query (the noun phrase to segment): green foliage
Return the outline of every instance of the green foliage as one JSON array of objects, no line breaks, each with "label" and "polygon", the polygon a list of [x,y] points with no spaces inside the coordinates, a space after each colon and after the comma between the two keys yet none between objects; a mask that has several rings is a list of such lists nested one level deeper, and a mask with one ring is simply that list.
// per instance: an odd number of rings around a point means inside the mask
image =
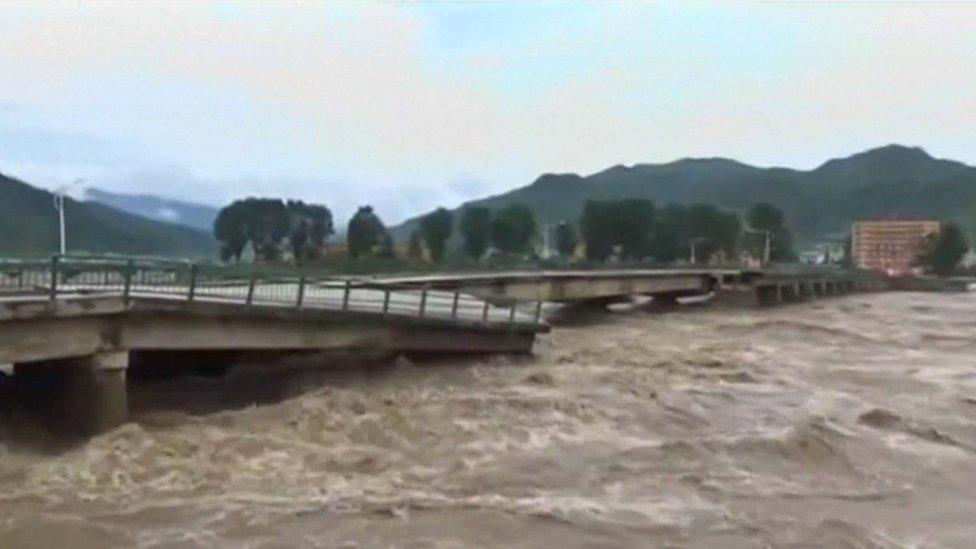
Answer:
[{"label": "green foliage", "polygon": [[374,254],[381,257],[388,257],[393,255],[393,248],[391,240],[383,223],[374,212],[372,207],[367,205],[359,208],[349,221],[347,232],[347,243],[350,257],[357,258]]},{"label": "green foliage", "polygon": [[462,210],[459,226],[459,230],[463,238],[463,245],[466,255],[473,259],[479,259],[484,256],[489,244],[491,228],[491,216],[489,208],[479,207],[467,207]]},{"label": "green foliage", "polygon": [[740,218],[736,213],[723,211],[711,204],[695,204],[688,208],[686,221],[689,240],[696,241],[696,259],[700,262],[708,262],[716,253],[721,252],[728,258],[734,258],[742,228]]},{"label": "green foliage", "polygon": [[650,255],[654,224],[654,203],[648,200],[634,199],[615,201],[589,201],[585,204],[580,223],[584,240],[586,244],[587,256],[590,260],[604,261],[618,248],[623,259],[640,259]]},{"label": "green foliage", "polygon": [[562,222],[556,227],[555,240],[556,250],[561,257],[572,257],[576,249],[578,242],[577,234],[574,228],[570,223]]},{"label": "green foliage", "polygon": [[[81,202],[65,198],[65,212],[68,252],[136,254],[178,257],[213,257],[217,251],[217,244],[209,232],[140,217],[96,202]],[[31,186],[21,181],[0,174],[0,255],[49,254],[58,252],[58,224],[52,193]]]},{"label": "green foliage", "polygon": [[[768,234],[770,239],[770,260],[775,261],[793,261],[796,257],[792,244],[792,234],[785,222],[785,216],[781,210],[769,203],[761,202],[752,206],[747,215],[747,220],[751,229]],[[755,257],[762,257],[762,248],[765,244],[765,234],[754,240],[759,243],[754,246],[752,252]]]},{"label": "green foliage", "polygon": [[332,214],[326,207],[297,201],[285,202],[279,199],[249,197],[232,203],[219,211],[214,224],[214,234],[221,243],[221,257],[226,260],[231,259],[239,260],[246,245],[250,243],[258,260],[273,261],[279,258],[283,249],[288,247],[296,261],[300,262],[318,257],[323,249],[327,239],[333,233]]},{"label": "green foliage", "polygon": [[249,239],[248,225],[246,221],[243,207],[239,203],[235,203],[218,211],[214,226],[214,235],[221,244],[220,249],[220,258],[225,261],[232,259],[239,260]]},{"label": "green foliage", "polygon": [[442,263],[444,256],[447,242],[452,233],[453,225],[453,218],[451,213],[445,208],[439,208],[422,218],[420,226],[420,235],[427,247],[430,254],[431,260],[435,263]]},{"label": "green foliage", "polygon": [[954,223],[944,223],[940,232],[936,235],[932,235],[925,244],[919,260],[920,264],[930,272],[942,276],[951,275],[969,249],[969,245],[960,227]]},{"label": "green foliage", "polygon": [[844,256],[841,261],[841,265],[848,268],[853,268],[855,264],[853,254],[853,235],[849,232],[845,237],[843,250]]},{"label": "green foliage", "polygon": [[524,205],[518,204],[513,204],[498,211],[491,223],[491,229],[490,233],[492,244],[500,251],[512,254],[522,254],[530,252],[532,240],[536,233],[537,227],[534,215],[531,209]]},{"label": "green foliage", "polygon": [[301,201],[288,201],[286,207],[289,217],[289,243],[294,259],[299,263],[321,257],[324,251],[327,239],[334,234],[333,218],[330,210],[323,205],[307,204]]},{"label": "green foliage", "polygon": [[655,229],[653,252],[654,260],[664,263],[670,263],[687,256],[690,238],[688,207],[678,204],[669,204],[660,210],[657,216],[657,223]]}]

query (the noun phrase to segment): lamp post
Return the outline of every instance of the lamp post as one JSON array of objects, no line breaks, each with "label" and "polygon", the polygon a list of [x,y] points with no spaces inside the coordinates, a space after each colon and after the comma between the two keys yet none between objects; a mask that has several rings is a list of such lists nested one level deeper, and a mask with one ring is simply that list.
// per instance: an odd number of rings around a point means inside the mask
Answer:
[{"label": "lamp post", "polygon": [[54,194],[54,206],[58,213],[59,233],[59,255],[66,255],[66,236],[65,213],[65,197],[69,188],[79,186],[84,182],[84,179],[77,179],[69,186],[61,186]]}]

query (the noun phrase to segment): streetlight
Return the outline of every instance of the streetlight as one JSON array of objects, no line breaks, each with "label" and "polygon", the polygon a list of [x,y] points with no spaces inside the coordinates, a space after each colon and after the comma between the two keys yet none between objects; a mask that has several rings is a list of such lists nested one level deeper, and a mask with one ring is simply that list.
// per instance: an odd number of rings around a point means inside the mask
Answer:
[{"label": "streetlight", "polygon": [[61,186],[54,194],[54,206],[58,213],[59,229],[59,251],[60,255],[66,255],[66,238],[65,215],[65,196],[70,188],[79,186],[84,183],[84,179],[77,179],[69,186]]},{"label": "streetlight", "polygon": [[690,264],[697,264],[696,243],[699,242],[708,242],[710,239],[703,237],[698,237],[690,239]]}]

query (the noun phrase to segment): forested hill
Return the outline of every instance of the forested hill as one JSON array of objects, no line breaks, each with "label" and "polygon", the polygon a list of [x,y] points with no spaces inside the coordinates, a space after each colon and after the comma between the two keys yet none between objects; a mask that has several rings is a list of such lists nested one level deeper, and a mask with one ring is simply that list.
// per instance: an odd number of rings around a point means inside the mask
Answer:
[{"label": "forested hill", "polygon": [[[158,255],[180,257],[207,257],[215,255],[216,244],[210,233],[173,224],[156,221],[123,212],[101,204],[66,199],[66,224],[68,228],[68,251],[80,252]],[[43,254],[56,252],[58,245],[57,216],[51,192],[36,188],[16,179],[0,174],[0,255]]]},{"label": "forested hill", "polygon": [[[577,220],[585,202],[591,199],[649,198],[659,205],[670,203],[711,203],[721,207],[744,211],[753,203],[767,201],[783,209],[794,231],[801,239],[812,240],[846,233],[852,220],[888,214],[931,216],[956,220],[971,229],[976,221],[976,168],[958,162],[933,158],[922,149],[891,145],[827,162],[811,171],[776,168],[759,168],[723,158],[685,159],[663,164],[639,164],[632,167],[618,166],[584,177],[574,174],[545,174],[529,185],[504,194],[467,203],[494,208],[520,202],[533,209],[541,223]],[[416,226],[417,218],[396,227],[396,238],[406,238]]]}]

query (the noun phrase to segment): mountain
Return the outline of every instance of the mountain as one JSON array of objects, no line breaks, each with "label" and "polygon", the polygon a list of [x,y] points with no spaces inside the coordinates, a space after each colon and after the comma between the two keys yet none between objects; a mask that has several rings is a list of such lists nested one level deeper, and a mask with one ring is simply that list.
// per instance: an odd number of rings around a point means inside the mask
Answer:
[{"label": "mountain", "polygon": [[[188,257],[201,257],[215,255],[216,243],[209,233],[183,226],[148,219],[93,202],[81,202],[66,197],[65,206],[68,251],[80,252],[134,254]],[[0,255],[44,254],[56,252],[58,247],[57,216],[51,192],[36,188],[16,179],[0,174]]]},{"label": "mountain", "polygon": [[[577,220],[586,201],[592,199],[648,198],[659,204],[705,202],[744,212],[757,201],[769,202],[783,209],[795,233],[805,242],[845,235],[853,220],[884,215],[926,216],[956,220],[971,229],[976,221],[976,168],[959,162],[933,158],[921,148],[889,145],[827,162],[810,171],[774,167],[762,168],[723,158],[684,159],[662,164],[640,164],[629,167],[619,165],[588,176],[573,174],[544,174],[528,185],[503,194],[469,202],[460,206],[475,205],[496,209],[514,203],[524,203],[535,211],[541,224]],[[413,218],[392,230],[397,239],[406,239],[417,226],[419,218]]]},{"label": "mountain", "polygon": [[128,194],[114,193],[94,188],[86,188],[85,193],[86,201],[97,202],[132,214],[151,219],[187,226],[208,232],[212,231],[214,221],[218,212],[217,208],[201,204],[163,198],[151,195],[141,194]]}]

